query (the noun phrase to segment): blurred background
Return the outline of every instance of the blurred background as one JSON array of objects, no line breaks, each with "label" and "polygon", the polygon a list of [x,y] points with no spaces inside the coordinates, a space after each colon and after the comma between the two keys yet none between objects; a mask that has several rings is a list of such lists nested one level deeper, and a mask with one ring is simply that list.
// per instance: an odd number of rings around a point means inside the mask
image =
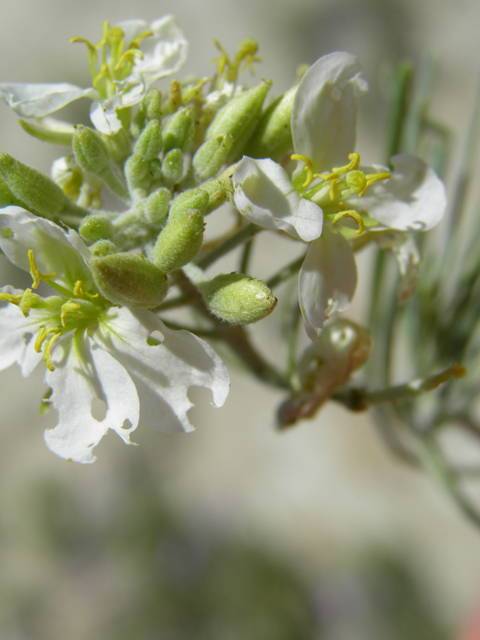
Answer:
[{"label": "blurred background", "polygon": [[[0,373],[0,637],[4,640],[111,639],[160,640],[310,640],[463,640],[462,631],[480,608],[480,532],[467,521],[436,480],[404,465],[385,447],[368,414],[354,415],[331,403],[314,420],[280,434],[275,429],[275,410],[282,396],[231,368],[232,389],[224,409],[212,409],[209,396],[194,389],[192,419],[198,430],[185,436],[168,436],[140,426],[133,436],[139,447],[127,447],[114,435],[107,435],[95,451],[99,460],[92,466],[69,464],[46,450],[41,433],[56,422],[55,412],[40,418],[38,408],[44,391],[42,366],[26,381],[16,367]],[[113,23],[136,17],[150,21],[167,13],[175,13],[190,43],[189,60],[179,75],[212,73],[211,61],[219,55],[211,40],[216,37],[231,54],[245,36],[259,40],[262,59],[255,78],[272,78],[275,96],[291,86],[298,64],[310,63],[331,50],[348,50],[361,58],[371,90],[362,102],[358,147],[366,163],[384,161],[386,112],[383,81],[389,69],[405,58],[419,64],[430,54],[435,62],[431,116],[450,127],[455,142],[448,169],[455,169],[478,79],[480,4],[474,0],[296,0],[234,0],[118,1],[3,0],[0,24],[0,81],[90,83],[85,48],[68,40],[75,35],[98,41],[103,20]],[[0,149],[47,173],[59,151],[28,137],[17,124],[17,117],[0,103]],[[28,284],[0,257],[0,284]],[[87,101],[70,106],[64,118],[87,123]],[[269,264],[258,259],[255,276],[269,276]],[[267,326],[259,335],[274,350]],[[368,269],[368,258],[360,257],[360,271]],[[355,313],[361,318],[361,294]]]}]

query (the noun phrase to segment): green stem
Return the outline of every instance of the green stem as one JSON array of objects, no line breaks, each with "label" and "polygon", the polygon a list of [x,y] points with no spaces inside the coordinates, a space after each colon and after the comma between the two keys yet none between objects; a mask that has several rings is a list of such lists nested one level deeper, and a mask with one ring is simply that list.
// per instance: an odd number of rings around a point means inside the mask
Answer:
[{"label": "green stem", "polygon": [[301,257],[296,259],[284,267],[278,272],[268,280],[264,283],[270,288],[273,288],[297,273],[301,267],[304,261],[305,257],[303,254]]},{"label": "green stem", "polygon": [[258,233],[263,229],[252,223],[248,223],[242,227],[228,238],[228,239],[218,245],[201,258],[197,263],[200,268],[205,269],[238,246]]}]

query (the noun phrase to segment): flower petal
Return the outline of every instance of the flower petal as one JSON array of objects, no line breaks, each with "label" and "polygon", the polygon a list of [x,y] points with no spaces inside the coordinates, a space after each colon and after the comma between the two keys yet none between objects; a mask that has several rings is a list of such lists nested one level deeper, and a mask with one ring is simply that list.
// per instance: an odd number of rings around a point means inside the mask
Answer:
[{"label": "flower petal", "polygon": [[93,99],[98,97],[98,92],[91,88],[83,89],[75,85],[67,83],[38,84],[32,83],[0,83],[0,97],[19,115],[26,118],[41,117],[56,111],[74,101],[83,97],[89,97]]},{"label": "flower petal", "polygon": [[329,317],[348,308],[355,292],[357,277],[356,265],[352,250],[347,240],[339,233],[326,226],[323,231],[322,236],[310,244],[306,257],[299,274],[299,300],[306,331],[311,340],[316,340],[320,334],[324,323]]},{"label": "flower petal", "polygon": [[[24,377],[28,376],[42,359],[42,353],[35,352],[33,335],[38,331],[40,311],[34,309],[30,310],[29,316],[25,317],[16,305],[9,303],[0,303],[0,370],[4,370],[15,363],[19,364]],[[20,294],[24,292],[8,286],[0,289],[1,293]]]},{"label": "flower petal", "polygon": [[30,268],[28,256],[28,251],[33,250],[36,264],[41,273],[56,273],[55,282],[66,287],[71,290],[77,281],[81,280],[85,287],[92,286],[92,276],[85,263],[90,259],[90,254],[86,246],[76,232],[72,230],[66,232],[53,222],[33,215],[20,207],[11,206],[0,209],[0,248],[11,262],[20,268],[28,272]]},{"label": "flower petal", "polygon": [[151,23],[150,28],[154,35],[141,41],[141,47],[143,54],[143,59],[136,59],[133,74],[139,74],[148,86],[155,82],[162,77],[169,75],[178,71],[186,59],[188,51],[188,43],[174,16],[168,15]]},{"label": "flower petal", "polygon": [[[370,216],[386,226],[398,230],[414,232],[425,231],[432,228],[440,222],[446,210],[447,202],[445,188],[442,182],[431,168],[418,157],[408,154],[400,154],[392,157],[391,162],[394,169],[390,179],[377,182],[370,187],[363,198],[349,198],[348,202],[353,208],[366,210]],[[373,172],[386,171],[384,167],[374,166],[361,169],[366,172]]]},{"label": "flower petal", "polygon": [[116,113],[115,109],[119,104],[119,100],[115,100],[115,95],[113,98],[107,101],[94,101],[91,106],[90,111],[90,119],[97,130],[107,135],[111,135],[121,130],[122,124]]},{"label": "flower petal", "polygon": [[[83,463],[93,463],[96,458],[91,452],[110,428],[114,430],[127,444],[131,444],[129,433],[138,426],[139,408],[139,401],[133,382],[123,367],[107,352],[92,345],[91,341],[78,331],[59,345],[55,350],[54,358],[55,370],[46,372],[45,381],[53,390],[50,400],[58,411],[59,419],[56,428],[46,430],[44,435],[47,446],[60,457]],[[100,421],[92,416],[92,402],[96,399],[104,401],[107,408],[105,418]]]},{"label": "flower petal", "polygon": [[307,71],[300,81],[294,100],[292,116],[292,132],[295,152],[304,155],[310,159],[316,172],[328,170],[334,166],[345,165],[348,161],[348,155],[355,151],[357,106],[356,97],[360,91],[366,91],[367,82],[360,76],[362,69],[356,57],[351,54],[343,52],[336,52],[324,56],[315,62]]},{"label": "flower petal", "polygon": [[229,392],[229,376],[226,367],[210,346],[189,332],[168,330],[154,313],[143,310],[129,310],[124,308],[110,310],[92,337],[102,349],[107,349],[128,371],[136,386],[141,406],[141,422],[159,430],[169,432],[192,431],[193,427],[188,420],[187,412],[193,405],[186,394],[191,386],[202,386],[212,390],[214,406],[222,406]]},{"label": "flower petal", "polygon": [[252,222],[264,228],[271,229],[282,229],[295,238],[309,242],[319,237],[322,231],[323,219],[323,213],[320,207],[314,203],[299,196],[295,190],[286,171],[280,165],[269,159],[257,160],[244,156],[242,160],[238,163],[233,175],[234,195],[235,204],[242,215]]}]

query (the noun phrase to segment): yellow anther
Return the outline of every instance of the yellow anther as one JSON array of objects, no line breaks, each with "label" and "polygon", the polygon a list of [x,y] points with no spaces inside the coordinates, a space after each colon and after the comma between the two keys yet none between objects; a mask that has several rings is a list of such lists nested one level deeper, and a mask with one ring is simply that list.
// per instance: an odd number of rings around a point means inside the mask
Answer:
[{"label": "yellow anther", "polygon": [[47,330],[46,330],[45,326],[41,326],[36,338],[34,346],[35,351],[38,353],[41,351],[42,345],[46,338],[48,334]]},{"label": "yellow anther", "polygon": [[350,217],[354,219],[358,224],[359,228],[356,232],[358,235],[364,231],[364,222],[361,216],[354,210],[348,210],[346,211],[342,211],[335,215],[333,219],[332,223],[335,224],[344,217]]},{"label": "yellow anther", "polygon": [[387,172],[382,172],[384,173],[370,174],[365,176],[366,180],[366,185],[364,189],[359,193],[360,197],[364,195],[369,186],[378,181],[391,178],[391,174]]},{"label": "yellow anther", "polygon": [[230,66],[230,60],[228,54],[221,44],[218,39],[213,39],[213,42],[218,49],[222,55],[218,58],[212,61],[213,64],[218,62],[218,74],[222,74],[226,66]]},{"label": "yellow anther", "polygon": [[40,298],[37,294],[33,293],[31,289],[27,289],[23,294],[20,301],[18,305],[24,316],[27,317],[31,308]]},{"label": "yellow anther", "polygon": [[121,57],[119,61],[115,67],[115,71],[123,69],[126,65],[130,63],[134,63],[135,58],[143,59],[143,53],[138,49],[128,49]]},{"label": "yellow anther", "polygon": [[28,250],[28,256],[30,267],[30,272],[32,276],[33,280],[32,288],[37,288],[41,280],[46,280],[51,279],[55,277],[56,273],[46,274],[42,274],[38,269],[35,262],[33,250]]},{"label": "yellow anther", "polygon": [[12,294],[4,293],[0,292],[0,300],[3,301],[17,305],[20,303],[23,294]]},{"label": "yellow anther", "polygon": [[75,284],[73,292],[75,296],[82,297],[94,298],[98,298],[99,294],[98,293],[92,294],[89,293],[84,291],[82,287],[82,281],[80,280],[75,283]]},{"label": "yellow anther", "polygon": [[94,87],[98,87],[99,84],[105,79],[110,81],[113,79],[112,78],[109,67],[105,62],[101,66],[99,71],[95,78],[93,78],[93,83]]},{"label": "yellow anther", "polygon": [[332,173],[335,173],[339,175],[342,175],[350,171],[358,169],[360,162],[360,155],[356,152],[349,154],[348,159],[349,157],[350,163],[344,166],[340,167],[336,167],[332,168]]},{"label": "yellow anther", "polygon": [[107,21],[103,23],[102,27],[103,31],[101,40],[99,42],[96,46],[97,50],[98,50],[107,44],[110,29],[109,22]]},{"label": "yellow anther", "polygon": [[51,351],[54,344],[59,337],[62,333],[60,329],[57,328],[50,331],[54,335],[45,343],[43,351],[43,358],[47,367],[50,371],[54,371],[55,368],[52,361],[51,356]]},{"label": "yellow anther", "polygon": [[88,40],[85,38],[79,37],[75,37],[70,40],[70,43],[75,43],[80,42],[86,44],[89,50],[89,53],[96,58],[97,54],[97,50],[95,46]]},{"label": "yellow anther", "polygon": [[302,188],[308,187],[311,183],[314,177],[313,169],[313,165],[311,160],[305,156],[301,154],[292,154],[291,157],[292,160],[299,160],[303,161],[306,165],[303,170],[307,173],[305,182],[302,186]]},{"label": "yellow anther", "polygon": [[71,300],[62,305],[61,310],[61,322],[63,327],[66,327],[67,321],[67,314],[73,312],[78,311],[82,308],[80,303],[76,303]]},{"label": "yellow anther", "polygon": [[142,40],[147,37],[154,36],[153,31],[149,30],[141,34],[130,43],[129,48],[138,48],[141,41]]}]

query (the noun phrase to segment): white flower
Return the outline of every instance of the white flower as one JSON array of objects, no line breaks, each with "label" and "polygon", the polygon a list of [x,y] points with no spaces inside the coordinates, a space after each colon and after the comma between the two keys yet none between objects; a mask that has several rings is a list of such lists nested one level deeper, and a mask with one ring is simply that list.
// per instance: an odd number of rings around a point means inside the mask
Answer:
[{"label": "white flower", "polygon": [[[392,158],[393,173],[381,166],[363,167],[359,165],[359,155],[354,153],[356,135],[357,95],[367,87],[360,75],[361,68],[357,59],[349,53],[337,52],[320,58],[305,74],[299,84],[294,100],[291,123],[295,154],[292,158],[301,160],[291,179],[281,166],[269,159],[257,160],[245,157],[239,162],[233,175],[235,205],[246,218],[264,228],[284,230],[295,238],[310,243],[299,277],[299,300],[306,331],[312,340],[316,341],[327,318],[348,308],[355,291],[357,278],[355,259],[349,243],[338,229],[338,225],[349,224],[354,219],[362,232],[365,223],[360,214],[366,213],[378,223],[377,229],[386,227],[404,231],[417,231],[430,229],[440,221],[446,208],[445,188],[433,171],[420,159],[405,153]],[[347,158],[352,161],[345,166]]]},{"label": "white flower", "polygon": [[[82,88],[68,83],[42,84],[0,83],[0,97],[20,116],[26,118],[40,118],[58,110],[75,100],[85,97],[91,98],[93,102],[90,113],[92,121],[97,129],[103,133],[112,134],[121,129],[121,123],[115,110],[138,104],[152,85],[159,79],[175,73],[186,60],[188,44],[174,17],[168,15],[149,24],[142,20],[133,20],[120,23],[116,25],[124,34],[123,39],[127,48],[140,36],[148,32],[153,32],[150,36],[143,38],[140,43],[143,57],[131,57],[132,69],[126,78],[115,79],[115,69],[111,68],[113,95],[107,96],[95,88]],[[118,60],[114,60],[110,66],[114,67]]]},{"label": "white flower", "polygon": [[[115,307],[99,296],[87,265],[90,254],[80,237],[72,230],[67,232],[48,220],[38,218],[18,207],[0,209],[0,248],[13,264],[32,273],[36,286],[41,279],[54,288],[55,295],[43,299],[30,289],[24,292],[5,287],[1,290],[0,325],[0,370],[17,362],[26,377],[43,358],[47,366],[45,381],[53,392],[49,400],[59,413],[57,427],[44,433],[49,448],[61,457],[88,464],[95,460],[92,450],[109,429],[114,430],[126,443],[130,443],[130,435],[140,421],[154,428],[169,432],[193,430],[186,412],[193,406],[187,395],[190,386],[203,386],[212,390],[214,406],[223,405],[229,390],[229,377],[225,366],[210,346],[189,332],[169,330],[151,311]],[[96,398],[106,403],[106,416],[100,421],[92,417],[92,403]]]}]

